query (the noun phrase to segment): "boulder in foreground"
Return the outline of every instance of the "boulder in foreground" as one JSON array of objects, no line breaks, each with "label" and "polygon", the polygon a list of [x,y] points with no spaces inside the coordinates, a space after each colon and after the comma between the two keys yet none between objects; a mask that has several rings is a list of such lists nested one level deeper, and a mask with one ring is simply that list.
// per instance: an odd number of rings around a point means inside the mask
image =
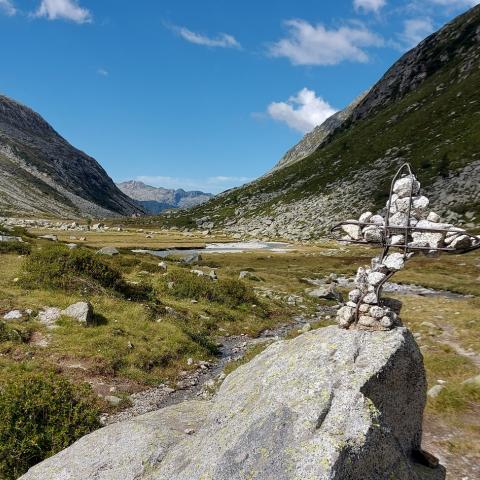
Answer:
[{"label": "boulder in foreground", "polygon": [[[147,416],[107,427],[83,438],[67,449],[30,470],[22,479],[77,480],[88,478],[100,480],[206,480],[286,480],[301,479],[330,480],[409,480],[444,479],[444,469],[424,469],[412,461],[421,446],[423,411],[426,399],[426,383],[422,357],[410,332],[402,327],[388,331],[372,332],[327,327],[304,334],[293,340],[274,343],[251,361],[228,376],[212,402],[190,402],[155,412],[162,420],[154,426]],[[143,469],[125,470],[118,477],[118,466],[126,464],[122,446],[129,443],[129,464],[142,465]],[[179,434],[177,426],[189,412],[197,423]],[[157,434],[159,439],[145,446],[147,438],[155,438]],[[204,405],[203,414],[198,407]]]}]

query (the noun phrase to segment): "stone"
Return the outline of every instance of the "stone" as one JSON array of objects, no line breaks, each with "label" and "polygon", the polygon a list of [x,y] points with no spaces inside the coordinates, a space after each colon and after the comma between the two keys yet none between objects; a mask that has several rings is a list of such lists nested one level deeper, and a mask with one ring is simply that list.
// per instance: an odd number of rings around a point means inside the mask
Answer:
[{"label": "stone", "polygon": [[[342,225],[342,228],[345,233],[354,240],[359,240],[361,237],[361,226],[352,224],[344,224],[346,225]],[[355,222],[355,220],[349,220],[347,221],[354,222]]]},{"label": "stone", "polygon": [[380,319],[380,323],[382,327],[386,328],[390,328],[393,326],[394,322],[392,317],[390,316],[385,315]]},{"label": "stone", "polygon": [[160,262],[159,261],[158,267],[161,269],[166,271],[168,268],[167,263],[164,261]]},{"label": "stone", "polygon": [[307,323],[304,324],[300,330],[300,332],[305,333],[311,330],[312,329],[311,324],[307,322]]},{"label": "stone", "polygon": [[323,299],[328,299],[333,300],[342,301],[342,296],[335,286],[331,284],[326,285],[317,288],[309,291],[308,294],[311,297]]},{"label": "stone", "polygon": [[5,314],[4,313],[3,319],[6,320],[15,320],[20,319],[23,317],[23,313],[19,310],[13,310],[9,312]]},{"label": "stone", "polygon": [[378,298],[376,294],[372,292],[370,292],[366,294],[363,299],[363,303],[370,304],[370,305],[379,303],[378,302]]},{"label": "stone", "polygon": [[439,215],[433,211],[429,213],[426,220],[432,222],[436,223],[440,222],[441,219]]},{"label": "stone", "polygon": [[0,242],[23,242],[23,241],[21,237],[6,235],[0,234]]},{"label": "stone", "polygon": [[383,231],[381,228],[374,226],[368,226],[363,229],[362,233],[365,240],[369,242],[381,242],[383,238]]},{"label": "stone", "polygon": [[429,389],[427,393],[430,398],[436,398],[445,387],[444,385],[437,384]]},{"label": "stone", "polygon": [[21,480],[83,480],[87,479],[106,480],[246,480],[292,480],[296,479],[339,480],[383,480],[389,478],[400,480],[427,480],[414,472],[418,469],[413,459],[421,447],[422,416],[426,401],[426,381],[421,354],[410,332],[405,328],[375,332],[328,327],[309,332],[289,341],[275,342],[249,362],[226,377],[213,400],[175,405],[131,420],[110,425],[84,437],[65,450],[32,468]]},{"label": "stone", "polygon": [[62,315],[72,318],[76,320],[81,323],[91,324],[93,320],[93,307],[89,302],[85,302],[81,301],[71,305],[61,312]]},{"label": "stone", "polygon": [[379,319],[385,316],[385,311],[382,307],[378,306],[372,306],[369,310],[369,315],[374,318],[377,319]]},{"label": "stone", "polygon": [[355,303],[358,303],[359,299],[360,300],[362,293],[359,289],[353,289],[355,290],[351,290],[348,295],[349,300]]},{"label": "stone", "polygon": [[97,251],[96,254],[111,256],[113,256],[119,254],[119,251],[114,247],[106,246]]},{"label": "stone", "polygon": [[241,280],[244,279],[248,279],[257,281],[261,280],[258,277],[251,272],[249,271],[240,271],[239,275],[239,279]]},{"label": "stone", "polygon": [[420,189],[420,183],[415,179],[410,176],[406,176],[397,180],[394,184],[393,188],[393,192],[398,195],[399,198],[408,197],[411,195],[415,196],[419,193]]},{"label": "stone", "polygon": [[409,216],[408,218],[407,214],[401,212],[397,212],[389,218],[389,224],[390,226],[401,227],[406,227],[408,224]]},{"label": "stone", "polygon": [[341,327],[348,327],[354,320],[355,313],[355,309],[349,306],[342,306],[337,312],[337,321]]},{"label": "stone", "polygon": [[470,237],[466,235],[461,235],[459,236],[453,240],[451,242],[449,246],[452,248],[459,249],[459,250],[463,249],[468,248],[471,246],[472,242]]},{"label": "stone", "polygon": [[480,375],[479,375],[469,378],[462,382],[463,384],[480,386]]},{"label": "stone", "polygon": [[62,313],[60,309],[55,307],[48,307],[39,312],[37,319],[48,328],[55,328],[56,322],[60,317]]},{"label": "stone", "polygon": [[109,396],[105,396],[104,399],[109,403],[114,406],[117,406],[121,403],[122,399],[116,396],[110,395]]},{"label": "stone", "polygon": [[367,279],[369,284],[375,287],[377,286],[385,279],[386,275],[380,272],[372,272],[368,274]]},{"label": "stone", "polygon": [[202,258],[200,254],[196,253],[192,253],[192,254],[187,255],[181,259],[182,263],[189,265],[196,263],[198,263]]},{"label": "stone", "polygon": [[370,220],[373,215],[372,212],[364,212],[359,218],[359,222],[362,223],[369,223]]},{"label": "stone", "polygon": [[217,274],[215,270],[211,270],[209,274],[210,275],[208,275],[211,280],[217,280],[218,278]]},{"label": "stone", "polygon": [[369,327],[375,326],[377,322],[376,321],[374,318],[368,315],[360,315],[358,322],[359,325]]},{"label": "stone", "polygon": [[89,479],[104,480],[140,480],[163,460],[169,449],[187,437],[186,430],[191,429],[195,430],[204,422],[210,406],[209,402],[191,401],[172,406],[136,417],[130,420],[112,424],[84,436],[67,449],[31,468],[21,479],[26,480],[85,480]]},{"label": "stone", "polygon": [[199,277],[201,277],[205,276],[205,273],[201,270],[193,269],[189,271],[191,272],[189,273],[191,273]]},{"label": "stone", "polygon": [[71,250],[78,248],[78,245],[74,243],[69,243],[65,245]]},{"label": "stone", "polygon": [[396,252],[396,253],[389,254],[383,261],[383,265],[391,271],[398,271],[404,268],[405,263],[404,259],[404,255],[401,253]]},{"label": "stone", "polygon": [[405,243],[405,235],[401,234],[396,234],[398,235],[392,235],[390,244],[393,246],[400,245],[404,245]]},{"label": "stone", "polygon": [[[412,235],[414,242],[425,242],[432,248],[440,248],[444,246],[444,240],[446,236],[446,231],[432,232],[425,231],[423,232],[413,232]],[[431,229],[435,229],[448,230],[453,226],[449,224],[436,223],[426,220],[422,220],[417,223],[416,228]]]},{"label": "stone", "polygon": [[58,239],[59,238],[55,235],[41,235],[43,236],[39,236],[38,238],[51,241],[57,241]]},{"label": "stone", "polygon": [[384,225],[385,223],[384,218],[380,215],[373,215],[370,219],[370,223],[372,223],[378,225]]}]

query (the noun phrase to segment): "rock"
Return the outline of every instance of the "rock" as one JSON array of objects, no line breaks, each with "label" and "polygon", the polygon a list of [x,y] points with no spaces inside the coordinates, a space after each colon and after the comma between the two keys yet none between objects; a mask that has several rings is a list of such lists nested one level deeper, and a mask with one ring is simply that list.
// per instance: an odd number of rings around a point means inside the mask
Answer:
[{"label": "rock", "polygon": [[[412,235],[414,242],[425,242],[432,248],[440,248],[444,246],[444,240],[446,236],[446,231],[434,232],[422,231],[424,232],[413,232]],[[453,226],[449,224],[436,223],[426,220],[422,220],[417,223],[416,227],[426,229],[440,229],[447,230]]]},{"label": "rock", "polygon": [[344,328],[348,327],[354,320],[355,318],[355,308],[353,308],[347,305],[340,308],[337,313],[337,321],[340,326]]},{"label": "rock", "polygon": [[123,422],[114,423],[83,437],[67,449],[32,468],[20,478],[24,480],[140,480],[156,465],[161,462],[170,448],[188,436],[185,431],[192,428],[196,430],[204,421],[210,406],[209,402],[190,401],[145,414]]},{"label": "rock", "polygon": [[119,251],[114,247],[106,246],[97,251],[96,254],[112,256],[119,254]]},{"label": "rock", "polygon": [[370,219],[370,223],[373,223],[377,225],[384,225],[385,222],[383,217],[380,215],[373,215]]},{"label": "rock", "polygon": [[300,330],[300,332],[305,333],[311,330],[311,328],[312,328],[310,323],[305,323],[307,324],[304,324]]},{"label": "rock", "polygon": [[416,180],[409,176],[400,179],[396,181],[393,187],[393,192],[398,195],[399,198],[407,197],[411,195],[415,196],[419,193],[420,189],[420,183]]},{"label": "rock", "polygon": [[163,261],[161,262],[159,262],[158,267],[161,269],[166,271],[168,268],[167,263]]},{"label": "rock", "polygon": [[71,250],[78,248],[78,245],[74,243],[69,243],[65,245]]},{"label": "rock", "polygon": [[310,297],[333,300],[342,301],[342,296],[335,286],[331,284],[326,285],[317,288],[309,291],[308,294]]},{"label": "rock", "polygon": [[368,315],[360,315],[359,319],[358,324],[362,326],[371,327],[377,324],[376,320],[372,317]]},{"label": "rock", "polygon": [[240,281],[242,279],[248,279],[256,281],[260,281],[260,278],[253,274],[252,272],[248,271],[240,271],[238,279],[239,277]]},{"label": "rock", "polygon": [[449,246],[452,248],[459,249],[463,249],[468,248],[471,246],[472,242],[470,237],[466,235],[461,235],[451,241]]},{"label": "rock", "polygon": [[201,277],[205,276],[205,273],[201,270],[193,269],[189,271],[191,272],[189,273],[191,273],[199,277]]},{"label": "rock", "polygon": [[55,235],[41,235],[43,236],[39,236],[38,238],[51,241],[58,241],[58,237]]},{"label": "rock", "polygon": [[404,268],[405,261],[404,260],[404,255],[400,253],[392,253],[387,256],[383,261],[383,265],[387,268],[392,271],[398,271]]},{"label": "rock", "polygon": [[59,319],[62,313],[60,309],[55,307],[48,307],[39,312],[37,319],[48,328],[54,328],[57,320]]},{"label": "rock", "polygon": [[359,218],[359,222],[362,223],[369,223],[372,216],[373,216],[372,212],[364,212]]},{"label": "rock", "polygon": [[372,272],[368,274],[367,279],[369,284],[375,287],[377,286],[385,279],[386,275],[380,272]]},{"label": "rock", "polygon": [[[344,224],[346,225],[342,225],[342,228],[345,233],[354,240],[359,240],[361,237],[361,226],[353,224]],[[357,222],[354,220],[347,220],[353,222]]]},{"label": "rock", "polygon": [[193,253],[188,255],[187,255],[181,259],[181,262],[185,264],[189,265],[200,262],[202,258],[198,253]]},{"label": "rock", "polygon": [[0,242],[23,242],[23,241],[21,237],[6,235],[0,234]]},{"label": "rock", "polygon": [[208,275],[211,280],[217,280],[218,278],[217,274],[215,270],[211,270],[209,274],[210,275]]},{"label": "rock", "polygon": [[390,328],[392,327],[394,323],[393,319],[389,316],[383,316],[380,321],[381,326],[385,328]]},{"label": "rock", "polygon": [[399,235],[392,235],[390,244],[393,246],[398,245],[404,245],[405,241],[405,235],[397,234]]},{"label": "rock", "polygon": [[432,222],[436,223],[440,222],[440,216],[436,213],[432,211],[432,212],[429,213],[426,220]]},{"label": "rock", "polygon": [[104,399],[112,405],[114,406],[118,406],[121,403],[122,399],[116,396],[110,395],[109,396],[105,396]]},{"label": "rock", "polygon": [[480,375],[479,375],[472,377],[462,382],[463,384],[480,386]]},{"label": "rock", "polygon": [[389,218],[389,224],[390,226],[401,227],[406,227],[408,224],[408,220],[409,218],[407,214],[401,212],[397,212]]},{"label": "rock", "polygon": [[428,393],[427,393],[430,398],[436,398],[445,387],[444,385],[436,385],[434,386],[428,390]]},{"label": "rock", "polygon": [[81,301],[71,305],[61,312],[61,314],[74,319],[82,323],[88,324],[92,323],[93,319],[93,307],[89,302],[85,302]]},{"label": "rock", "polygon": [[363,303],[372,305],[373,304],[377,304],[378,302],[378,298],[376,294],[372,292],[370,292],[366,294],[363,299]]},{"label": "rock", "polygon": [[359,299],[360,300],[362,293],[359,289],[353,289],[355,290],[351,290],[348,295],[349,300],[355,303],[358,303]]},{"label": "rock", "polygon": [[19,310],[13,310],[9,312],[5,314],[4,313],[3,319],[6,320],[13,320],[20,319],[23,317],[23,313]]},{"label": "rock", "polygon": [[382,307],[378,306],[372,306],[369,310],[369,315],[374,318],[376,319],[380,319],[385,316],[385,311]]},{"label": "rock", "polygon": [[274,342],[251,361],[226,377],[213,401],[183,403],[103,428],[81,439],[65,450],[32,468],[21,480],[83,480],[93,478],[100,480],[246,480],[296,480],[383,480],[389,478],[400,480],[424,480],[414,473],[415,466],[412,459],[421,446],[423,411],[426,399],[426,383],[421,353],[407,329],[399,328],[386,332],[349,331],[329,327],[309,332],[289,341]]},{"label": "rock", "polygon": [[381,242],[383,238],[383,231],[381,228],[374,226],[369,226],[364,228],[362,234],[363,232],[364,239],[369,242]]}]

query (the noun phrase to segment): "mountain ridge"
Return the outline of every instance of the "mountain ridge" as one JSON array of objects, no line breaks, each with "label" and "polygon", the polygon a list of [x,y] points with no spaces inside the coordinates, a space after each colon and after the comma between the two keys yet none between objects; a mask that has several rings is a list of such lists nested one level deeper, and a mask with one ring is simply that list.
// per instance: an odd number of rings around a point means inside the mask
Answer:
[{"label": "mountain ridge", "polygon": [[73,146],[55,131],[53,127],[38,114],[28,107],[4,95],[0,95],[0,208],[2,212],[28,215],[47,214],[64,217],[71,216],[112,216],[138,214],[144,213],[142,207],[121,192],[96,160]]},{"label": "mountain ridge", "polygon": [[162,187],[156,187],[149,185],[137,180],[128,181],[116,183],[117,187],[124,193],[139,203],[151,214],[156,214],[168,209],[187,209],[200,204],[212,198],[212,194],[199,191],[187,191],[183,189],[169,189]]}]

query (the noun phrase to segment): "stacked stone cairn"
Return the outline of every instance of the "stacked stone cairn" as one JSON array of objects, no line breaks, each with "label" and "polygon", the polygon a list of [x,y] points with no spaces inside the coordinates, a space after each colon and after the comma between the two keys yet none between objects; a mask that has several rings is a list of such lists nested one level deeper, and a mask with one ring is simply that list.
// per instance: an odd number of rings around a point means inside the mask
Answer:
[{"label": "stacked stone cairn", "polygon": [[[406,251],[405,247],[422,247],[420,251],[428,255],[438,255],[438,248],[464,249],[478,244],[480,240],[465,234],[465,230],[446,223],[440,223],[440,215],[428,210],[429,202],[428,198],[420,194],[420,184],[412,174],[398,179],[393,186],[393,193],[382,213],[389,212],[388,237],[384,239],[385,216],[368,212],[362,214],[358,221],[350,220],[349,223],[341,226],[346,235],[341,240],[369,243],[386,243],[403,251],[387,254],[383,260],[379,257],[372,258],[371,267],[360,267],[355,278],[355,289],[349,292],[349,301],[337,311],[337,322],[341,328],[355,328],[367,330],[389,330],[400,324],[399,315],[401,302],[395,302],[390,299],[380,299],[383,283],[396,272],[404,268],[406,261],[413,256],[416,252]],[[410,231],[407,236],[405,228],[409,225],[418,228],[443,230],[438,232],[422,231]]]}]

